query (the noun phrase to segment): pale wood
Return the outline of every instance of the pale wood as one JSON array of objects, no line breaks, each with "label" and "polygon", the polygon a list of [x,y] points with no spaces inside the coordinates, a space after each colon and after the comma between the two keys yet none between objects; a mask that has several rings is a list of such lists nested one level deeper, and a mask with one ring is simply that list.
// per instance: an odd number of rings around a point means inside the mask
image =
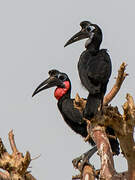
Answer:
[{"label": "pale wood", "polygon": [[12,151],[12,154],[9,154],[6,149],[1,139],[0,140],[0,168],[4,170],[4,172],[0,172],[0,180],[36,180],[27,170],[31,161],[30,153],[27,151],[25,156],[20,152],[18,150],[16,146],[16,145],[15,141],[14,136],[12,129],[9,133],[9,140]]}]

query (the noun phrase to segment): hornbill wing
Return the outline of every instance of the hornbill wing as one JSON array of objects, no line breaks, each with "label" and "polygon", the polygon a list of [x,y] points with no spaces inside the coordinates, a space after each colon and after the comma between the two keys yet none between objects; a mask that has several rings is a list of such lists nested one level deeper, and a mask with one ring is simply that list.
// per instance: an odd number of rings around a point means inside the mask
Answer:
[{"label": "hornbill wing", "polygon": [[93,94],[100,93],[101,89],[101,85],[109,83],[108,82],[109,78],[111,74],[112,69],[111,60],[109,54],[105,51],[107,50],[101,49],[97,54],[93,55],[87,50],[82,53],[79,60],[78,64],[78,68],[79,74],[81,81],[82,85],[88,90],[90,94]]},{"label": "hornbill wing", "polygon": [[95,82],[95,86],[98,83],[104,83],[108,81],[111,74],[111,68],[112,70],[110,57],[107,52],[102,53],[100,52],[96,57],[95,55],[95,59],[93,56],[93,61],[90,61],[88,65],[88,70],[87,68],[88,76],[89,78],[94,80]]},{"label": "hornbill wing", "polygon": [[[82,119],[82,115],[78,109],[74,108],[74,104],[73,103],[74,99],[65,99],[62,104],[62,112],[61,112],[63,117],[66,122],[70,127],[73,131],[79,134],[83,137],[87,137],[88,133],[87,132],[87,126],[86,122]],[[89,142],[92,146],[96,144],[94,142],[91,137],[89,140]]]},{"label": "hornbill wing", "polygon": [[93,88],[91,88],[92,94],[95,89],[95,93],[99,91],[99,93],[102,85],[104,85],[106,86],[107,82],[108,83],[111,73],[112,69],[110,57],[106,52],[101,54],[101,52],[98,56],[97,55],[93,61],[90,61],[87,69],[87,74],[91,84],[92,87],[93,85]]},{"label": "hornbill wing", "polygon": [[62,111],[65,116],[73,122],[78,124],[82,124],[83,123],[82,116],[82,115],[78,109],[74,108],[74,104],[73,103],[74,99],[65,99],[62,104]]}]

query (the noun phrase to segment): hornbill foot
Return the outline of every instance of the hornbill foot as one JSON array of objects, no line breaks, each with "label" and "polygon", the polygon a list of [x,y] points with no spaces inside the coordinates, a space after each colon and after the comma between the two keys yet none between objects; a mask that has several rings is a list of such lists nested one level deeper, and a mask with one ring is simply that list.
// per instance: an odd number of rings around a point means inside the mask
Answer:
[{"label": "hornbill foot", "polygon": [[96,151],[97,151],[97,147],[96,146],[94,147],[85,153],[78,157],[74,159],[73,160],[72,162],[74,167],[78,169],[79,169],[79,170],[81,173],[85,164],[89,164],[89,160]]}]

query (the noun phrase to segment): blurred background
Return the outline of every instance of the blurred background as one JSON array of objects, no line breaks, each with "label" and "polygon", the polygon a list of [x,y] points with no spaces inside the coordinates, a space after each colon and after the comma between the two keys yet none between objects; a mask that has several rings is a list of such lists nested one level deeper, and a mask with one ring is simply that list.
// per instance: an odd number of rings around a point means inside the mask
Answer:
[{"label": "blurred background", "polygon": [[[80,96],[87,97],[87,92],[82,86],[79,79],[77,69],[77,63],[80,55],[84,48],[85,39],[64,49],[65,42],[80,29],[80,22],[86,20],[96,23],[101,27],[104,36],[101,48],[107,48],[111,57],[113,66],[113,70],[110,81],[108,85],[108,92],[114,84],[120,64],[124,61],[128,64],[127,69],[128,76],[123,84],[119,93],[111,103],[114,106],[118,106],[122,114],[122,105],[125,101],[125,97],[127,92],[131,94],[135,99],[134,91],[135,89],[134,85],[135,73],[134,66],[135,52],[134,48],[135,36],[134,34],[135,30],[135,10],[134,12],[135,3],[133,0],[129,1],[112,1],[104,0],[100,1],[96,0],[93,1],[89,0],[82,1],[74,0],[59,0],[55,1],[51,0],[25,0],[21,1],[15,0],[8,0],[4,1],[0,1],[0,117],[1,123],[0,136],[9,150],[8,133],[13,128],[18,149],[22,152],[30,151],[32,158],[34,158],[41,154],[40,158],[32,161],[30,170],[36,178],[42,180],[49,179],[70,180],[73,174],[79,173],[72,168],[72,159],[78,156],[89,149],[90,145],[84,142],[82,138],[74,133],[65,123],[57,108],[57,101],[54,97],[54,90],[50,89],[43,92],[32,98],[31,96],[36,87],[45,79],[48,77],[48,70],[55,68],[68,74],[72,83],[72,98],[78,92]],[[115,157],[115,166],[119,172],[127,169],[126,161],[124,160],[122,155]],[[97,169],[100,166],[99,156],[94,155],[91,161]]]}]

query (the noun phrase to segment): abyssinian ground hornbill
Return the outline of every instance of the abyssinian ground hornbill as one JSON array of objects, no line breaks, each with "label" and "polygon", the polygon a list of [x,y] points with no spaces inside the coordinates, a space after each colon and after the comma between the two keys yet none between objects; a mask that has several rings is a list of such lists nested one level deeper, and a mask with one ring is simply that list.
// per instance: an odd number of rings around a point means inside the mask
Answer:
[{"label": "abyssinian ground hornbill", "polygon": [[[49,71],[49,78],[47,79],[38,86],[34,92],[32,96],[33,96],[40,92],[44,90],[55,86],[57,87],[55,90],[54,95],[55,97],[58,101],[57,106],[58,104],[58,109],[59,109],[65,121],[71,129],[75,132],[79,134],[83,137],[87,137],[88,133],[87,132],[87,127],[86,120],[85,122],[82,118],[82,115],[78,109],[74,108],[74,104],[73,103],[74,99],[71,99],[71,84],[70,80],[67,75],[67,74],[61,72],[57,70],[54,69]],[[93,147],[94,145],[93,149],[90,150],[74,160],[74,165],[77,165],[78,162],[81,161],[82,168],[84,164],[97,150],[97,149],[93,140],[89,138],[89,142]],[[109,139],[113,153],[117,155],[119,154],[119,144],[117,140],[118,139],[113,139],[109,138]],[[106,131],[107,131],[107,133],[114,136],[114,130],[108,127]]]},{"label": "abyssinian ground hornbill", "polygon": [[81,28],[82,28],[80,32],[76,33],[65,45],[66,46],[82,39],[88,38],[88,39],[85,44],[85,46],[86,50],[81,54],[78,64],[78,70],[81,82],[84,87],[88,90],[89,94],[87,99],[87,103],[85,109],[83,113],[83,116],[88,119],[92,118],[98,111],[100,108],[100,112],[102,112],[102,105],[105,92],[106,92],[107,84],[109,80],[111,73],[112,69],[111,60],[109,54],[108,54],[106,49],[100,49],[100,45],[102,41],[102,32],[99,26],[95,24],[93,24],[88,21],[84,21],[80,23]]}]

